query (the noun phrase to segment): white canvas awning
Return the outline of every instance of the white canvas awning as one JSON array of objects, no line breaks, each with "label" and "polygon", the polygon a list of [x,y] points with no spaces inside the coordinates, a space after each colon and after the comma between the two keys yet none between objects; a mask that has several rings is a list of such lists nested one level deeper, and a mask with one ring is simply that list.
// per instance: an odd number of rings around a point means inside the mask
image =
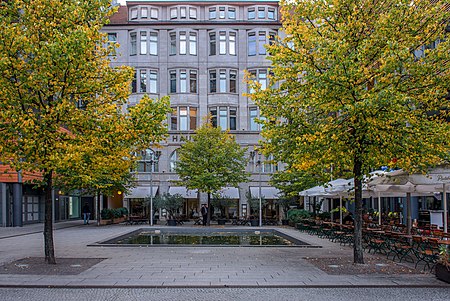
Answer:
[{"label": "white canvas awning", "polygon": [[[261,195],[266,199],[279,199],[279,196],[280,190],[274,187],[261,187]],[[259,198],[259,187],[250,187],[250,192],[252,197],[254,197]]]},{"label": "white canvas awning", "polygon": [[[139,186],[131,189],[130,192],[124,195],[124,198],[129,199],[141,199],[148,198],[150,195],[150,186],[146,187],[147,186]],[[153,185],[152,190],[153,197],[155,197],[159,187],[158,186],[154,186]]]},{"label": "white canvas awning", "polygon": [[239,192],[238,188],[234,187],[225,187],[219,191],[220,196],[227,198],[234,199],[239,199]]},{"label": "white canvas awning", "polygon": [[182,196],[184,198],[197,198],[198,194],[197,190],[188,190],[186,187],[182,186],[171,186],[173,187],[169,187],[169,194],[173,195],[178,194]]}]

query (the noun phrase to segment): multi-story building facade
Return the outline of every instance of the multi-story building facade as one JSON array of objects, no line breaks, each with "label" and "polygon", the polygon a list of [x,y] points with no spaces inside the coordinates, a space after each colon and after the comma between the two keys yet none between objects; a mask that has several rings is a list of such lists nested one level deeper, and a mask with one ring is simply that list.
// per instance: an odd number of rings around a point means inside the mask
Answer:
[{"label": "multi-story building facade", "polygon": [[[137,180],[136,187],[125,198],[125,207],[139,206],[139,201],[153,193],[180,193],[187,199],[182,213],[188,215],[200,208],[200,203],[205,201],[205,196],[175,185],[173,181],[178,179],[174,169],[177,159],[177,150],[185,140],[189,138],[209,114],[214,125],[230,131],[242,147],[248,147],[248,156],[257,147],[260,137],[260,125],[254,121],[260,117],[258,107],[244,94],[250,92],[245,81],[246,71],[260,82],[263,88],[268,86],[268,77],[270,62],[266,57],[267,52],[264,46],[279,34],[280,26],[278,1],[128,1],[126,6],[120,6],[118,12],[111,17],[111,22],[103,28],[110,43],[119,43],[115,55],[111,57],[111,65],[127,65],[136,69],[130,97],[127,106],[134,106],[145,93],[155,99],[169,94],[172,112],[168,118],[169,138],[161,143],[160,156],[157,162],[151,158],[155,149],[150,148],[140,162],[136,175]],[[252,175],[250,182],[241,184],[237,187],[224,189],[223,193],[236,200],[236,205],[229,212],[243,217],[250,214],[246,196],[248,192],[258,198],[260,188],[264,197],[269,201],[278,198],[276,189],[268,184],[271,174],[279,168],[278,164],[259,163],[257,156],[249,161],[248,170]],[[276,206],[272,206],[265,213],[275,214]]]}]

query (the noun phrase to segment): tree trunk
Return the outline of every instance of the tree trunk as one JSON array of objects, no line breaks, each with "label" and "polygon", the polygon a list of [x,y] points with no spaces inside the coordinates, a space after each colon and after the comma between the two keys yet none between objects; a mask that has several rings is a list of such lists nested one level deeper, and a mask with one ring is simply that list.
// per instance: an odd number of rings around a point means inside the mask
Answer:
[{"label": "tree trunk", "polygon": [[96,201],[96,205],[95,208],[96,206],[95,215],[96,213],[97,226],[100,226],[101,217],[100,212],[100,191],[97,191]]},{"label": "tree trunk", "polygon": [[210,226],[211,214],[211,195],[208,191],[208,197],[207,204],[208,208],[207,213],[207,225]]},{"label": "tree trunk", "polygon": [[44,234],[44,241],[45,261],[49,264],[56,264],[56,261],[54,251],[53,228],[53,215],[52,184],[52,172],[45,170],[44,172],[45,186],[44,190],[45,194],[45,211]]},{"label": "tree trunk", "polygon": [[355,198],[355,204],[354,227],[354,263],[364,264],[363,252],[362,241],[362,163],[360,159],[356,157],[354,164],[354,176]]}]

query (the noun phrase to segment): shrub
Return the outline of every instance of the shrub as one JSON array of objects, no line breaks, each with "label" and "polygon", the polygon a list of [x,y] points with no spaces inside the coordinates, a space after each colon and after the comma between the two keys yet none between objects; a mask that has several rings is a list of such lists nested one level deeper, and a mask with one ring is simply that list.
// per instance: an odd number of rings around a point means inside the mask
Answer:
[{"label": "shrub", "polygon": [[307,219],[311,217],[311,212],[308,211],[303,209],[292,209],[288,211],[287,216],[290,222],[295,223],[293,224],[298,223],[305,219]]},{"label": "shrub", "polygon": [[113,209],[105,208],[101,210],[101,218],[105,220],[110,219],[114,216],[114,214],[112,210]]}]

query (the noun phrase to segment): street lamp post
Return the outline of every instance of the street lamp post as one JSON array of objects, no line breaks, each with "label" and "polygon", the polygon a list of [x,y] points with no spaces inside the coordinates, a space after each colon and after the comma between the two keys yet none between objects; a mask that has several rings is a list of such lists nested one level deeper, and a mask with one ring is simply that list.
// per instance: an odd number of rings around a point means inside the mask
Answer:
[{"label": "street lamp post", "polygon": [[255,163],[258,167],[259,165],[259,227],[262,227],[262,190],[261,186],[262,184],[262,180],[261,178],[262,168],[261,153],[257,153],[259,152],[256,150],[250,152],[251,158],[254,160],[257,155],[257,160]]},{"label": "street lamp post", "polygon": [[154,221],[153,220],[153,176],[153,171],[154,167],[158,161],[161,154],[161,151],[151,152],[150,163],[150,218],[149,222],[150,226],[153,226]]}]

